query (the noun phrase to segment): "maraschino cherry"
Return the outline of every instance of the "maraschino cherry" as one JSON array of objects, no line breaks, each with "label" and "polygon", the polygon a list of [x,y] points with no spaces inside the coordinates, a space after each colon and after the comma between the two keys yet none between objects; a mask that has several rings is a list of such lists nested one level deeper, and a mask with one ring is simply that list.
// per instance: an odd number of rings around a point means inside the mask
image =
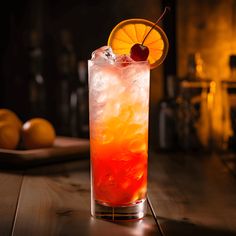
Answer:
[{"label": "maraschino cherry", "polygon": [[166,6],[162,14],[151,28],[146,35],[143,40],[141,44],[137,43],[135,44],[131,47],[130,56],[133,60],[138,61],[143,61],[147,60],[147,59],[149,55],[149,51],[148,47],[145,46],[144,43],[147,37],[153,29],[159,22],[164,16],[168,10],[169,12],[171,8],[167,7]]},{"label": "maraschino cherry", "polygon": [[149,52],[149,48],[142,44],[137,44],[139,43],[135,44],[134,44],[131,49],[130,53],[130,57],[135,61],[144,61],[148,58]]}]

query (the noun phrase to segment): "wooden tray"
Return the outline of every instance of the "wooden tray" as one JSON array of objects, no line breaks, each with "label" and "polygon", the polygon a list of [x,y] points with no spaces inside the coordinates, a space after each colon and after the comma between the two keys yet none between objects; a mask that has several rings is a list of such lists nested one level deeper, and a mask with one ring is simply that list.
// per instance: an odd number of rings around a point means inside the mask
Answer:
[{"label": "wooden tray", "polygon": [[58,136],[55,141],[53,147],[47,148],[27,150],[14,150],[0,149],[0,164],[19,165],[23,165],[53,162],[71,159],[71,157],[77,158],[88,157],[89,151],[89,140],[85,139],[82,139],[67,137]]}]

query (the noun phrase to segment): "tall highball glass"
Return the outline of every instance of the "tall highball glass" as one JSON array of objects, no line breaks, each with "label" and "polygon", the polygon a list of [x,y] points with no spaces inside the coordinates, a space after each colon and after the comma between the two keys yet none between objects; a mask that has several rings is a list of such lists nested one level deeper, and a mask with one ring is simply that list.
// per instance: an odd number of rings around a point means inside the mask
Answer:
[{"label": "tall highball glass", "polygon": [[145,216],[146,208],[147,184],[148,135],[149,94],[150,74],[150,70],[149,63],[145,61],[140,62],[112,63],[91,61],[88,61],[89,79],[89,105],[90,127],[91,177],[91,213],[94,217],[112,220],[125,220],[140,219]]}]

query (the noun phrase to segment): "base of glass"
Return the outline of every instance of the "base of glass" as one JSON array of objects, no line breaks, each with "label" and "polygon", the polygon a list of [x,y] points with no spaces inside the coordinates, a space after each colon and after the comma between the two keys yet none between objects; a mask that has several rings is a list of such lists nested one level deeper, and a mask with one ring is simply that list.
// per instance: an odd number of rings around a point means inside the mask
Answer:
[{"label": "base of glass", "polygon": [[91,215],[97,218],[104,219],[112,221],[127,220],[135,220],[142,219],[146,214],[146,208],[147,208],[146,204],[146,200],[143,200],[133,205],[125,206],[117,206],[113,207],[101,204],[98,202],[94,200],[92,200],[91,205]]}]

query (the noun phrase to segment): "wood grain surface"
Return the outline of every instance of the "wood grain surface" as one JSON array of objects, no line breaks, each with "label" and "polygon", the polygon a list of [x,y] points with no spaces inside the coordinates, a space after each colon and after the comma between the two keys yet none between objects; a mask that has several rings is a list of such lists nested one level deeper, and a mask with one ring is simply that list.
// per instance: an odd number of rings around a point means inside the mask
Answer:
[{"label": "wood grain surface", "polygon": [[149,174],[148,191],[150,208],[147,216],[143,220],[130,222],[111,222],[95,219],[90,216],[90,171],[89,158],[55,164],[45,165],[20,171],[0,170],[0,235],[22,235],[26,236],[30,235],[86,235],[110,235],[145,236],[160,235],[171,236],[175,235],[226,236],[236,235],[236,179],[218,156],[212,155],[205,156],[201,155],[171,154],[157,154],[151,153],[149,157]]},{"label": "wood grain surface", "polygon": [[13,230],[13,235],[19,236],[44,235],[109,235],[150,235],[148,236],[160,235],[155,220],[150,212],[143,220],[130,222],[116,223],[95,219],[90,216],[90,203],[89,160],[82,160],[80,161],[32,169],[26,172],[23,182],[17,211],[15,224]]},{"label": "wood grain surface", "polygon": [[11,235],[12,227],[14,222],[16,209],[17,207],[18,199],[20,191],[23,178],[22,172],[18,172],[14,171],[9,173],[3,171],[1,172],[0,173],[0,235],[2,236],[6,236]]},{"label": "wood grain surface", "polygon": [[164,234],[169,236],[176,235],[236,235],[236,180],[229,172],[222,163],[219,157],[214,155],[210,157],[208,156],[180,154],[159,155],[154,154],[150,155],[149,175],[150,179],[149,184],[149,196]]}]

